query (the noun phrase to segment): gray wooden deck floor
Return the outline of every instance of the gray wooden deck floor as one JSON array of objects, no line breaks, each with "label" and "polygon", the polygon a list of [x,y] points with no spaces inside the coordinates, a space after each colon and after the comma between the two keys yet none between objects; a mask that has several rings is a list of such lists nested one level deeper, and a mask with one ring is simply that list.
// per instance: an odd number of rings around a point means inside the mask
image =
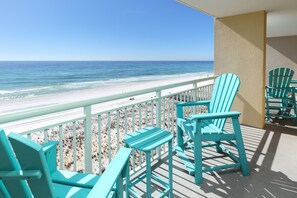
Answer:
[{"label": "gray wooden deck floor", "polygon": [[[251,172],[251,176],[243,177],[239,170],[225,171],[209,173],[203,173],[204,183],[200,185],[194,185],[194,177],[187,173],[184,166],[179,158],[174,155],[173,163],[174,197],[180,198],[183,197],[208,197],[212,198],[217,197],[237,197],[235,198],[249,197],[254,198],[258,197],[297,198],[297,126],[287,125],[283,126],[266,124],[265,129],[259,129],[246,126],[242,126],[242,129],[247,156],[250,163]],[[208,159],[203,164],[208,165],[230,162],[228,158],[221,159],[216,157],[218,155],[211,149],[204,149],[204,157]],[[165,156],[160,163],[157,163],[153,168],[156,174],[166,179],[168,178],[167,173],[167,156]],[[145,180],[137,185],[135,189],[141,196],[145,197]],[[158,187],[153,183],[154,192],[152,197],[156,197],[162,188]],[[189,155],[193,154],[189,151]]]}]

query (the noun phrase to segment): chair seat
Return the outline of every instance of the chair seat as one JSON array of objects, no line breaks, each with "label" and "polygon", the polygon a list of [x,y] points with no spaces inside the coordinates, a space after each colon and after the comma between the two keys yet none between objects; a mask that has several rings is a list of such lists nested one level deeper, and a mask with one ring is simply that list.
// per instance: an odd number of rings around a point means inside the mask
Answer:
[{"label": "chair seat", "polygon": [[90,188],[85,188],[74,186],[62,184],[57,183],[53,183],[53,189],[55,194],[57,198],[67,198],[69,197],[74,198],[78,198],[87,197],[91,190]]},{"label": "chair seat", "polygon": [[[216,126],[210,121],[206,120],[207,121],[202,121],[201,129],[202,141],[212,141],[227,140],[231,140],[235,139],[235,137],[234,133],[229,133],[225,131],[220,129]],[[193,127],[194,121],[182,119],[178,119],[177,125],[192,139],[194,139],[195,134],[194,133],[194,125]]]},{"label": "chair seat", "polygon": [[99,180],[100,176],[93,174],[89,174],[74,172],[63,170],[58,170],[51,174],[51,178],[54,183],[58,183],[68,185],[79,187],[88,188],[92,189],[98,180]]},{"label": "chair seat", "polygon": [[147,152],[152,150],[162,145],[171,140],[172,140],[173,136],[171,133],[163,129],[155,127],[148,127],[141,129],[132,133],[128,134],[124,136],[124,141],[126,145],[127,146],[140,151]]},{"label": "chair seat", "polygon": [[266,98],[273,99],[292,99],[292,96],[290,95],[277,96],[277,95],[268,94],[267,93]]}]

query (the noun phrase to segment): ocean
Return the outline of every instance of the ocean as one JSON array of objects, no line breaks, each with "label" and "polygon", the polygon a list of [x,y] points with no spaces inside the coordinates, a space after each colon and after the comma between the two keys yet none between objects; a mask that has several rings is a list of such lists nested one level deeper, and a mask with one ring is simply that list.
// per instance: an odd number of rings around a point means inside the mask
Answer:
[{"label": "ocean", "polygon": [[1,74],[0,83],[0,100],[6,100],[20,98],[31,97],[44,94],[64,92],[68,91],[86,89],[126,82],[150,81],[151,80],[169,77],[193,74],[201,75],[213,73],[213,61],[0,61],[0,70]]}]

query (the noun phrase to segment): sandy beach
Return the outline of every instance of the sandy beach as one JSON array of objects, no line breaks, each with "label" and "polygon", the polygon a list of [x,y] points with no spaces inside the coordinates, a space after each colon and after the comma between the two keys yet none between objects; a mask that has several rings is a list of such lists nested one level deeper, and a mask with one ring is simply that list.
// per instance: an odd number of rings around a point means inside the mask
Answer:
[{"label": "sandy beach", "polygon": [[11,112],[19,111],[53,105],[66,103],[73,102],[95,98],[116,94],[132,91],[150,88],[153,87],[167,85],[180,82],[193,80],[209,76],[212,74],[207,74],[199,76],[195,74],[189,74],[187,75],[176,76],[172,77],[168,76],[161,78],[158,80],[149,80],[141,82],[129,82],[117,84],[107,85],[92,89],[78,90],[74,91],[70,91],[62,93],[48,94],[31,97],[8,100],[1,100],[0,109],[0,114]]}]

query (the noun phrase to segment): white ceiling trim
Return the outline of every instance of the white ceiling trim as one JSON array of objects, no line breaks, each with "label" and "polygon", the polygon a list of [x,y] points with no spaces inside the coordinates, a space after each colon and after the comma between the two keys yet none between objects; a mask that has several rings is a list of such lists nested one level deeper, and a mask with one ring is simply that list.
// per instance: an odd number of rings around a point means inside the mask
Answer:
[{"label": "white ceiling trim", "polygon": [[176,0],[179,2],[212,16],[217,17],[223,17],[236,15],[266,10],[267,14],[267,37],[273,37],[288,36],[297,35],[297,0]]}]

